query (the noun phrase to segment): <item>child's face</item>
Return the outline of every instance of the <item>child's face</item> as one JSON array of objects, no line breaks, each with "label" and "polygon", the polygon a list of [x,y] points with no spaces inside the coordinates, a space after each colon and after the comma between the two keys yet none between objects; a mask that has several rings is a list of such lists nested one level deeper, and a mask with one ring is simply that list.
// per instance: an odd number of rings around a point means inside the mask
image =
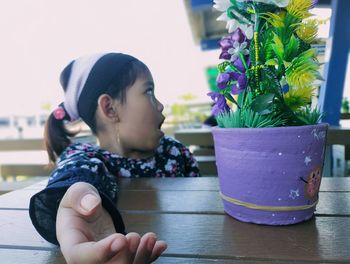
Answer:
[{"label": "child's face", "polygon": [[160,140],[164,135],[161,130],[161,126],[164,120],[164,117],[162,113],[164,107],[156,98],[154,92],[154,83],[150,72],[139,76],[133,86],[128,88],[126,94],[126,102],[118,108],[119,123],[118,125],[120,144],[123,151],[127,156],[135,156],[134,153],[138,153],[142,155],[135,154],[141,157],[146,156],[154,152],[158,146]]}]

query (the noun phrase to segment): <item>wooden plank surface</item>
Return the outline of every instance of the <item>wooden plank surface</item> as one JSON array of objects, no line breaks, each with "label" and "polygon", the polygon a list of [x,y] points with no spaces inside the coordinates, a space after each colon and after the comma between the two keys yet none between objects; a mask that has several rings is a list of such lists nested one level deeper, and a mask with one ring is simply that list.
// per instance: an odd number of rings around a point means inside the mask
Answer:
[{"label": "wooden plank surface", "polygon": [[1,172],[1,176],[5,177],[12,176],[49,176],[53,169],[53,167],[50,167],[46,164],[2,164],[0,167]]},{"label": "wooden plank surface", "polygon": [[[137,191],[142,190],[159,190],[164,191],[168,190],[173,191],[179,190],[184,191],[198,190],[199,191],[219,191],[219,185],[218,178],[208,177],[201,177],[195,178],[185,177],[183,178],[137,178],[139,179],[131,178],[127,178],[119,179],[118,183],[121,190],[133,190]],[[341,178],[324,177],[321,182],[320,191],[323,192],[350,192],[350,178],[345,177]],[[44,188],[47,183],[47,179],[24,188],[26,190],[30,189],[33,190],[40,190]]]},{"label": "wooden plank surface", "polygon": [[[146,211],[150,213],[155,213],[159,212],[166,213],[190,213],[205,214],[209,213],[214,214],[224,214],[222,202],[218,192],[216,191],[130,191],[124,190],[120,192],[119,197],[118,208],[122,211],[131,211],[135,212],[142,211]],[[350,216],[350,192],[321,192],[316,212],[317,215],[327,215]],[[0,200],[0,210],[7,209],[27,210],[29,205],[29,198],[37,191],[33,190],[24,190],[21,192],[17,191],[3,195]]]},{"label": "wooden plank surface", "polygon": [[42,177],[33,177],[29,180],[21,181],[0,181],[0,195],[7,193],[14,190],[19,189],[32,185],[40,180],[42,180]]},{"label": "wooden plank surface", "polygon": [[187,146],[196,145],[194,146],[212,147],[214,144],[212,135],[211,130],[210,128],[206,129],[183,129],[175,131],[174,136],[175,138]]},{"label": "wooden plank surface", "polygon": [[341,113],[340,118],[341,119],[345,119],[343,120],[350,119],[350,113]]},{"label": "wooden plank surface", "polygon": [[[207,212],[218,213],[223,212],[222,202],[218,192],[219,188],[217,178],[208,177],[194,178],[173,178],[159,179],[155,178],[147,179],[124,179],[120,181],[119,206],[120,210],[130,210],[135,211],[140,210],[144,210],[164,212],[175,212],[180,204],[183,204],[180,211],[187,212],[195,212],[202,213]],[[350,178],[324,178],[322,181],[319,202],[317,206],[317,214],[327,214],[350,215]],[[41,182],[28,187],[2,195],[0,201],[0,210],[3,208],[27,209],[29,205],[29,201],[30,197],[44,187],[47,182]]]},{"label": "wooden plank surface", "polygon": [[46,150],[43,139],[41,138],[36,138],[34,139],[6,139],[0,140],[0,151],[18,151],[37,150]]},{"label": "wooden plank surface", "polygon": [[[27,250],[0,248],[1,264],[12,264],[17,263],[34,264],[61,263],[65,263],[64,259],[62,255],[59,250],[55,251],[43,251],[32,249],[34,250]],[[213,258],[209,259],[199,258],[192,258],[165,256],[166,257],[161,257],[154,263],[159,264],[177,264],[181,263],[186,264],[252,264],[257,263],[266,264],[270,263],[269,261],[259,260],[246,261],[237,259],[238,260],[228,260],[222,259],[218,260]],[[290,264],[290,262],[282,261],[274,261],[273,264]],[[310,264],[310,262],[298,262],[301,264]]]},{"label": "wooden plank surface", "polygon": [[[286,226],[268,226],[245,223],[240,222],[227,215],[173,214],[122,213],[127,226],[128,232],[133,231],[141,233],[151,230],[157,233],[159,239],[166,239],[168,246],[165,256],[180,256],[225,259],[237,259],[237,257],[249,260],[256,259],[273,260],[295,260],[310,261],[314,260],[331,261],[350,261],[350,253],[349,249],[350,241],[350,217],[319,217],[301,224]],[[37,234],[29,219],[27,211],[0,210],[1,227],[0,248],[14,246],[27,248],[34,247],[38,250],[57,250],[57,248],[44,240]]]},{"label": "wooden plank surface", "polygon": [[239,256],[246,259],[285,260],[305,260],[350,261],[350,230],[348,226],[350,222],[349,217],[322,217],[297,225],[280,227],[257,225],[239,222],[227,215],[212,215],[164,214],[160,215],[152,214],[148,215],[126,214],[125,220],[130,231],[142,232],[146,230],[153,230],[168,242],[169,247],[166,253],[174,255],[178,254],[194,256],[199,255],[205,257],[215,256],[219,259],[224,258],[235,258]]},{"label": "wooden plank surface", "polygon": [[350,130],[349,128],[331,127],[330,127],[327,133],[327,144],[331,145],[334,144],[345,145],[349,146],[350,144]]},{"label": "wooden plank surface", "polygon": [[[240,222],[225,214],[222,209],[222,204],[218,194],[218,178],[209,178],[126,179],[120,180],[119,206],[127,226],[127,230],[143,233],[151,230],[157,233],[159,238],[167,240],[168,248],[165,254],[157,263],[261,263],[350,263],[350,178],[324,178],[321,187],[320,199],[316,215],[312,220],[299,224],[287,226],[274,226],[258,225]],[[0,197],[0,258],[12,263],[64,263],[57,247],[47,242],[39,236],[30,221],[28,213],[28,202],[31,195],[44,187],[46,182],[41,182],[36,184]],[[38,255],[38,262],[32,257],[34,253]],[[25,257],[26,255],[29,261],[21,262]],[[16,259],[16,251],[20,256]]]},{"label": "wooden plank surface", "polygon": [[36,264],[59,263],[65,263],[64,259],[62,255],[58,249],[55,251],[45,251],[33,249],[31,250],[27,250],[12,248],[0,248],[1,264],[16,264],[14,263],[23,264]]}]

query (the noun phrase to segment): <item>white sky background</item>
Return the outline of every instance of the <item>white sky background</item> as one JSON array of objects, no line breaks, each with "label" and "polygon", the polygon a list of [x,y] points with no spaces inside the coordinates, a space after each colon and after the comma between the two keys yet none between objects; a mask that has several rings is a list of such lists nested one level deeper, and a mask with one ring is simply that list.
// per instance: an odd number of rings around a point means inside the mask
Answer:
[{"label": "white sky background", "polygon": [[146,63],[151,70],[156,84],[156,95],[165,105],[179,101],[179,95],[190,93],[198,97],[198,101],[210,101],[206,95],[209,90],[205,74],[205,67],[218,64],[219,50],[202,52],[200,47],[194,44],[188,20],[182,0],[105,0],[101,1],[93,0],[12,0],[0,2],[0,30],[1,34],[0,51],[0,116],[15,114],[29,114],[38,113],[43,103],[51,103],[54,107],[63,100],[63,92],[58,80],[61,70],[73,59],[89,53],[116,51],[128,53],[137,57]]},{"label": "white sky background", "polygon": [[75,58],[86,54],[98,52],[118,51],[134,55],[146,63],[152,71],[156,86],[156,94],[163,103],[167,104],[178,100],[179,95],[190,93],[198,96],[198,100],[209,100],[206,95],[208,87],[205,75],[205,66],[217,64],[219,50],[208,52],[202,52],[199,46],[195,46],[192,37],[183,2],[178,0],[152,0],[142,1],[130,0],[126,1],[116,0],[62,0],[58,1],[36,0],[13,0],[0,2],[0,30],[1,34],[0,55],[0,116],[11,114],[20,114],[40,111],[41,103],[52,103],[54,107],[63,100],[63,92],[58,81],[59,74],[65,65]]}]

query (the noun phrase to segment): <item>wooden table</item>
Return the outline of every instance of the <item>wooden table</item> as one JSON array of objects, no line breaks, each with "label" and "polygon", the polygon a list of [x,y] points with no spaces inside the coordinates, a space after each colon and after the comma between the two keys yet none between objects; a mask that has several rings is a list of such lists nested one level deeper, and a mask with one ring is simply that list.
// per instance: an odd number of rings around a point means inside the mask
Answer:
[{"label": "wooden table", "polygon": [[[213,177],[208,178],[146,179],[125,179],[120,182],[121,189],[119,207],[124,217],[128,230],[143,233],[151,230],[157,233],[159,238],[168,241],[168,248],[165,254],[155,263],[182,263],[186,264],[229,263],[258,263],[262,264],[273,263],[350,263],[350,178],[324,178],[321,186],[320,201],[317,207],[316,217],[309,221],[291,226],[267,226],[244,223],[238,221],[225,214],[218,192],[218,179]],[[32,186],[0,196],[0,263],[65,263],[58,248],[42,239],[35,230],[30,221],[28,213],[28,205],[31,195],[44,187],[45,183],[41,182]]]}]

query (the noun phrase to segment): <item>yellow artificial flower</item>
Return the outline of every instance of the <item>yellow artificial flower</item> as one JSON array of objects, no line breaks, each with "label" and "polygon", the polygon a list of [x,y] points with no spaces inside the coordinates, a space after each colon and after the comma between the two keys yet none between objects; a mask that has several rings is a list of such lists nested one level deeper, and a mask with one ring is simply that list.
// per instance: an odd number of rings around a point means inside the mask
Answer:
[{"label": "yellow artificial flower", "polygon": [[302,20],[311,16],[313,15],[309,12],[309,10],[312,6],[312,0],[291,0],[288,5],[287,8],[288,13],[289,13],[293,16],[301,20]]},{"label": "yellow artificial flower", "polygon": [[284,95],[285,103],[294,111],[298,110],[299,108],[311,103],[311,100],[314,95],[315,88],[310,86],[304,86],[306,87],[298,88],[293,87],[289,89],[289,91],[285,94]]},{"label": "yellow artificial flower", "polygon": [[285,12],[282,12],[274,13],[269,12],[264,15],[261,16],[266,19],[273,27],[280,28],[285,27]]},{"label": "yellow artificial flower", "polygon": [[311,19],[304,22],[299,25],[296,32],[299,38],[309,44],[313,42],[317,36],[318,26],[318,21],[315,19]]}]

